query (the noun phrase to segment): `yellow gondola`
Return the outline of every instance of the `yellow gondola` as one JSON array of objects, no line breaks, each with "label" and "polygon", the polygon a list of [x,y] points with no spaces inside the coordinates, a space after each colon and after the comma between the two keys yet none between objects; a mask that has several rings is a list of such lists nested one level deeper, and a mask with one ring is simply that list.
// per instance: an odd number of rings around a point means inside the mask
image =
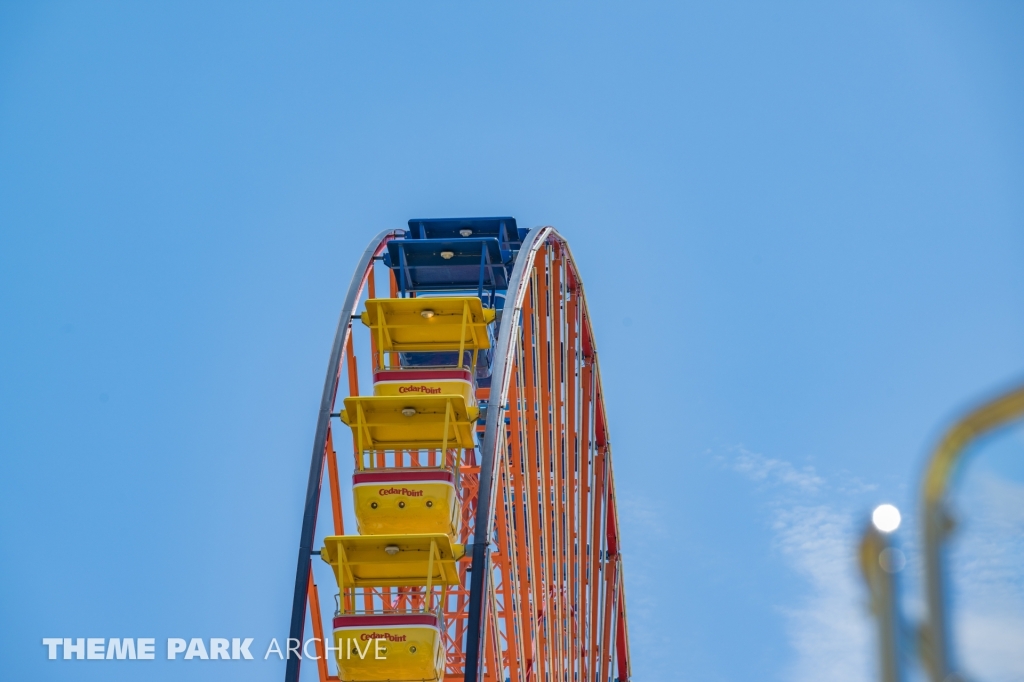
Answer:
[{"label": "yellow gondola", "polygon": [[366,309],[361,315],[362,322],[371,329],[379,352],[428,352],[462,350],[477,351],[491,347],[486,326],[495,320],[495,310],[482,307],[480,299],[475,297],[445,297],[439,298],[370,299],[366,303]]},{"label": "yellow gondola", "polygon": [[425,586],[430,587],[435,585],[454,586],[460,584],[455,564],[464,554],[465,546],[454,543],[446,534],[396,534],[392,535],[327,536],[321,551],[321,559],[330,564],[340,587]]},{"label": "yellow gondola", "polygon": [[[446,534],[418,534],[414,535],[334,536],[325,538],[320,557],[332,566],[339,588],[339,607],[334,619],[334,640],[340,680],[344,682],[376,682],[404,680],[441,680],[444,674],[443,609],[448,587],[460,585],[456,562],[464,553],[464,547],[453,543]],[[387,602],[371,590],[383,587],[400,588]],[[353,605],[367,602],[367,594],[370,602],[380,607],[358,609]]]},{"label": "yellow gondola", "polygon": [[[462,394],[468,407],[476,407],[476,394],[473,380],[480,351],[491,347],[487,325],[494,320],[495,310],[483,308],[479,299],[474,297],[451,297],[445,298],[369,299],[360,319],[370,328],[376,347],[374,362],[374,396],[432,395]],[[406,361],[395,361],[403,353]]]},{"label": "yellow gondola", "polygon": [[445,468],[429,467],[416,468],[403,467],[356,471],[353,476],[353,494],[359,534],[416,533],[443,533],[452,537],[457,537],[461,522],[456,473]]},{"label": "yellow gondola", "polygon": [[399,681],[434,682],[443,680],[445,659],[441,619],[439,613],[411,613],[374,615],[344,614],[333,618],[333,639],[338,650],[336,656],[340,682],[395,682]]}]

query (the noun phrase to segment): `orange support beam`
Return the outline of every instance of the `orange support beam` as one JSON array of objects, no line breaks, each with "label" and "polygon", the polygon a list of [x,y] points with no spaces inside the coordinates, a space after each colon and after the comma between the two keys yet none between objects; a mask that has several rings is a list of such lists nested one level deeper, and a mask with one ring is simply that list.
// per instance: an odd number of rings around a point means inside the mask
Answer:
[{"label": "orange support beam", "polygon": [[617,679],[625,681],[631,677],[631,667],[629,658],[628,629],[626,610],[623,571],[619,569],[618,574],[619,581],[618,586],[618,606],[616,645],[617,671]]},{"label": "orange support beam", "polygon": [[600,647],[599,638],[599,612],[601,587],[599,574],[603,563],[602,520],[604,513],[605,485],[605,458],[603,449],[599,449],[595,458],[594,470],[595,478],[594,488],[591,498],[593,505],[589,568],[590,578],[590,627],[588,653],[594,662],[593,671],[599,670],[597,663],[599,657],[603,658],[603,651]]},{"label": "orange support beam", "polygon": [[354,345],[352,337],[352,327],[350,323],[349,330],[349,337],[346,346],[347,371],[349,390],[349,396],[355,396],[359,395],[357,362],[354,352]]},{"label": "orange support beam", "polygon": [[[579,362],[576,345],[577,299],[572,281],[572,270],[567,267],[565,302],[566,340],[565,389],[567,424],[573,426],[565,434],[567,452],[565,457],[567,473],[566,489],[568,526],[567,531],[567,599],[569,604],[577,606],[579,597],[578,545],[579,535],[578,499],[581,491],[580,470],[580,434],[578,429],[577,400]],[[578,609],[574,609],[575,616],[567,623],[570,664],[568,671],[568,679],[577,679],[582,673],[580,658]]]},{"label": "orange support beam", "polygon": [[[581,359],[581,375],[580,442],[581,456],[580,485],[581,489],[580,510],[580,554],[578,564],[580,591],[579,610],[582,620],[580,627],[580,645],[582,652],[582,679],[591,679],[593,668],[592,664],[594,653],[590,645],[592,629],[589,605],[593,602],[590,587],[593,581],[591,577],[594,549],[588,551],[594,508],[592,479],[594,467],[592,466],[593,441],[590,433],[593,390],[593,359],[584,355]],[[580,331],[586,333],[586,329]]]},{"label": "orange support beam", "polygon": [[320,682],[328,682],[328,668],[325,653],[323,629],[318,592],[313,576],[312,566],[310,566],[307,592],[314,638],[314,646],[317,657],[317,664]]},{"label": "orange support beam", "polygon": [[[556,624],[561,622],[557,607],[557,597],[553,593],[555,589],[554,542],[553,534],[554,526],[551,477],[552,473],[552,449],[554,437],[550,420],[551,398],[550,297],[548,249],[543,249],[538,256],[542,263],[538,268],[536,283],[537,291],[537,315],[538,321],[536,337],[538,350],[540,371],[536,374],[540,428],[540,450],[539,485],[541,522],[539,526],[541,544],[545,550],[540,573],[542,577],[542,603],[549,632],[557,632]],[[560,680],[558,662],[558,637],[547,636],[545,656],[549,675]]]},{"label": "orange support beam", "polygon": [[329,426],[327,435],[325,456],[328,464],[329,486],[332,508],[335,535],[344,535],[344,528],[341,502],[340,483],[337,460],[337,456],[333,445],[332,434],[332,430]]},{"label": "orange support beam", "polygon": [[611,623],[613,616],[613,608],[618,608],[616,596],[618,581],[618,575],[619,559],[615,557],[605,563],[604,569],[605,577],[605,589],[604,612],[602,620],[603,627],[600,648],[601,655],[600,680],[607,680],[609,676],[612,650],[611,639]]},{"label": "orange support beam", "polygon": [[[523,461],[521,475],[523,484],[520,502],[524,517],[523,532],[524,540],[521,547],[526,555],[524,559],[529,578],[523,582],[524,590],[529,593],[521,600],[521,608],[527,609],[529,618],[529,631],[534,635],[528,662],[533,671],[544,668],[545,634],[539,625],[543,610],[541,603],[540,552],[538,509],[539,499],[537,473],[537,442],[530,435],[536,433],[537,424],[534,370],[536,359],[536,346],[534,340],[533,298],[534,292],[531,286],[523,305],[523,356],[518,364],[517,376],[521,384],[523,411],[517,423],[525,427],[525,446],[519,448]],[[519,434],[514,434],[512,438],[519,440]]]}]

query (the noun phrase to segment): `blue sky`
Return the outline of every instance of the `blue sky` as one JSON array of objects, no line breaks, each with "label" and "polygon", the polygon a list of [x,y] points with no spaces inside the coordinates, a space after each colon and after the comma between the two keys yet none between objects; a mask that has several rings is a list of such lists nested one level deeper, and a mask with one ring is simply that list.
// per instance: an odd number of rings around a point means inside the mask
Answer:
[{"label": "blue sky", "polygon": [[867,680],[870,648],[849,543],[868,509],[882,500],[911,508],[922,459],[940,424],[977,397],[1024,375],[1024,10],[1019,3],[885,2],[852,3],[534,3],[523,6],[440,3],[203,3],[5,4],[0,10],[0,551],[0,656],[11,679],[137,680],[281,679],[281,663],[47,662],[41,637],[255,637],[259,644],[286,635],[295,552],[316,413],[337,312],[354,263],[372,234],[416,216],[514,215],[522,226],[553,224],[568,238],[581,268],[597,335],[614,446],[636,680]]}]

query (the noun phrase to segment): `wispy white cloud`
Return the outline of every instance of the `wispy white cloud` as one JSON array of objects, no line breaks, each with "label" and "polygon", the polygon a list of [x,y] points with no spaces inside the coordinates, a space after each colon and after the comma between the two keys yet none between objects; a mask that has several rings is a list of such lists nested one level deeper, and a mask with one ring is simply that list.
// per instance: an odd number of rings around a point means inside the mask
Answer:
[{"label": "wispy white cloud", "polygon": [[719,456],[719,461],[727,462],[730,468],[752,480],[763,484],[789,486],[801,492],[817,492],[825,481],[815,473],[813,467],[798,468],[784,460],[769,458],[739,446],[733,450],[730,457]]},{"label": "wispy white cloud", "polygon": [[956,640],[956,650],[966,672],[976,678],[1000,682],[1018,682],[1024,678],[1024,556],[1024,485],[1000,477],[990,472],[981,472],[966,479],[959,505],[963,522],[954,537],[950,554],[953,614],[952,627]]},{"label": "wispy white cloud", "polygon": [[870,630],[854,559],[856,495],[874,488],[854,479],[840,481],[839,485],[829,482],[811,466],[798,467],[783,459],[771,458],[741,447],[715,457],[720,464],[758,484],[768,493],[774,546],[793,571],[806,581],[806,593],[796,603],[777,605],[785,619],[787,635],[795,657],[784,677],[792,682],[867,682],[870,678]]},{"label": "wispy white cloud", "polygon": [[797,604],[779,607],[787,620],[787,634],[797,656],[786,676],[794,682],[826,681],[859,682],[870,679],[868,667],[870,655],[869,628],[854,563],[855,534],[852,514],[824,504],[809,506],[797,504],[777,507],[772,525],[776,546],[794,570],[807,581],[807,593]]}]

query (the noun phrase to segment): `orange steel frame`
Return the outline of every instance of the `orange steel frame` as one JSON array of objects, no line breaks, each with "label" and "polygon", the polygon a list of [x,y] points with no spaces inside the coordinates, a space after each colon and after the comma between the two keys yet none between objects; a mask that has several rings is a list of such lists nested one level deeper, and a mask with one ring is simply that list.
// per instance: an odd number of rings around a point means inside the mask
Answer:
[{"label": "orange steel frame", "polygon": [[609,440],[593,334],[579,274],[565,240],[548,227],[524,245],[519,257],[531,259],[524,266],[520,288],[508,294],[503,315],[519,312],[507,338],[500,338],[498,353],[507,347],[509,362],[491,379],[502,397],[490,400],[489,412],[502,410],[492,439],[485,439],[481,457],[493,457],[495,494],[491,504],[489,538],[497,550],[490,553],[487,590],[494,597],[483,602],[494,609],[494,618],[481,617],[481,642],[499,641],[499,655],[482,655],[478,676],[467,670],[466,679],[501,680],[628,680],[630,675],[628,639]]},{"label": "orange steel frame", "polygon": [[[502,393],[491,396],[491,389],[479,389],[478,398],[489,401],[488,426],[493,432],[488,440],[480,427],[480,442],[494,446],[478,455],[490,458],[491,494],[487,511],[478,509],[482,467],[476,450],[465,450],[460,471],[463,521],[460,542],[467,544],[482,536],[489,539],[476,633],[470,631],[470,553],[458,566],[463,587],[450,590],[445,604],[447,661],[445,680],[527,681],[542,680],[628,680],[630,676],[628,637],[609,437],[594,340],[581,279],[566,242],[551,227],[532,231],[518,258],[526,258],[517,290],[507,295],[501,337],[509,341],[494,353],[507,353],[503,376],[493,376],[491,386]],[[324,653],[324,620],[310,562],[306,592],[320,682],[332,680]],[[339,468],[330,423],[327,428],[325,453],[334,534],[344,534]],[[358,366],[353,343],[352,311],[349,315],[336,381],[347,374],[348,395],[359,395]],[[374,258],[362,274],[360,290],[375,298]],[[382,239],[373,251],[377,256],[393,234]],[[390,604],[390,589],[377,595]],[[389,296],[398,296],[392,276]],[[466,646],[476,647],[476,656],[467,656]],[[483,518],[487,528],[476,532]]]}]

